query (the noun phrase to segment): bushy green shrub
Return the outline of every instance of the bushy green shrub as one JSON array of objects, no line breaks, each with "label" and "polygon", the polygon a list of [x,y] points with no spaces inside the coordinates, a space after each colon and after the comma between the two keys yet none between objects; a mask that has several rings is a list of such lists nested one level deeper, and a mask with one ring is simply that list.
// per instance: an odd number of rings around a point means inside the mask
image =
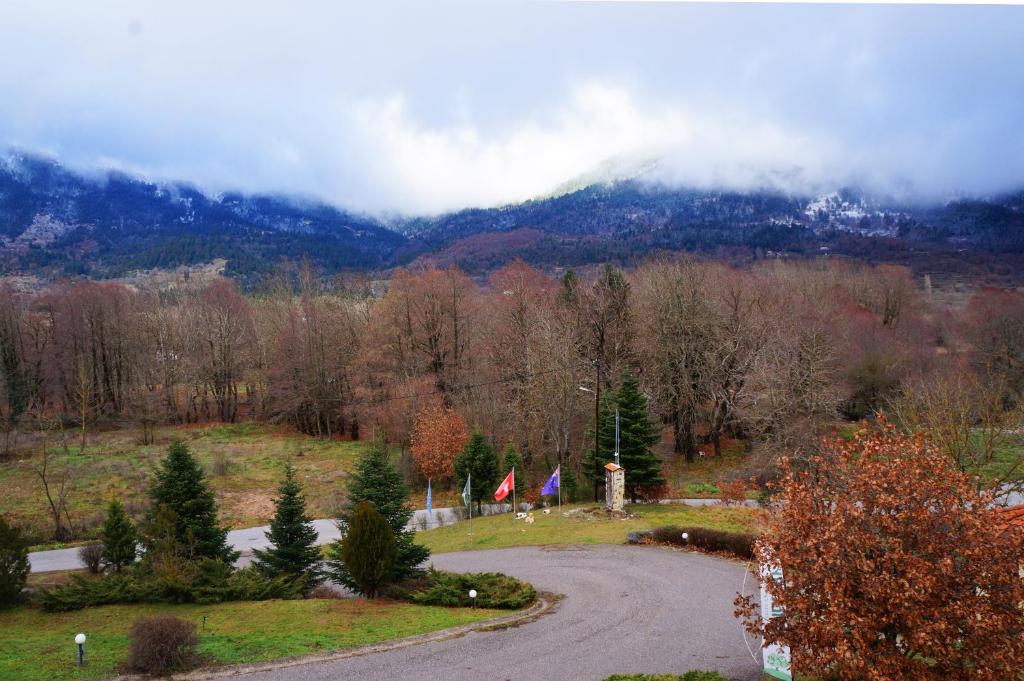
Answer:
[{"label": "bushy green shrub", "polygon": [[30,569],[26,542],[19,528],[9,525],[4,518],[0,515],[0,608],[12,605],[20,601],[22,592],[26,582]]},{"label": "bushy green shrub", "polygon": [[[698,527],[692,528],[685,528],[673,526],[652,529],[652,539],[656,542],[690,546],[712,552],[727,552],[744,559],[754,559],[754,545],[756,538],[754,534],[724,531]],[[685,532],[689,536],[685,542],[681,536]]]},{"label": "bushy green shrub", "polygon": [[376,597],[386,585],[391,582],[397,553],[395,536],[387,519],[378,512],[372,503],[365,501],[357,505],[341,543],[339,556],[359,593],[370,598]]},{"label": "bushy green shrub", "polygon": [[453,607],[467,607],[475,604],[468,594],[470,589],[475,589],[477,593],[475,605],[482,608],[505,609],[521,609],[536,600],[536,591],[530,583],[499,573],[467,573],[461,574],[431,570],[419,581],[402,585],[405,598],[417,604]]},{"label": "bushy green shrub", "polygon": [[304,590],[305,580],[285,577],[268,579],[252,568],[248,568],[232,572],[229,566],[219,561],[208,559],[196,564],[188,564],[189,570],[176,573],[172,579],[165,573],[158,578],[140,570],[127,570],[96,579],[87,579],[75,574],[69,583],[41,591],[38,598],[41,606],[46,612],[63,612],[111,604],[146,603],[212,603],[232,601],[250,601],[299,598]]},{"label": "bushy green shrub", "polygon": [[158,591],[154,586],[136,579],[126,571],[97,579],[86,579],[80,575],[72,575],[70,583],[43,590],[39,593],[39,602],[45,612],[65,612],[90,607],[113,604],[126,604],[158,600]]}]

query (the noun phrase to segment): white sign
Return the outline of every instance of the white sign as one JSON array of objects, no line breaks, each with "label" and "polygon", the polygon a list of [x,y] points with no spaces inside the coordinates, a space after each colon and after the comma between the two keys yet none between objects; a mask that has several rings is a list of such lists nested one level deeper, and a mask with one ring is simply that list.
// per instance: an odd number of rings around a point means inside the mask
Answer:
[{"label": "white sign", "polygon": [[[763,646],[763,673],[785,681],[792,681],[790,651],[788,647],[775,644],[768,644]],[[764,621],[780,616],[783,612],[780,606],[775,605],[772,595],[765,587],[765,583],[770,579],[778,583],[782,581],[782,570],[780,566],[774,566],[762,565],[760,569],[761,579],[761,616]]]}]

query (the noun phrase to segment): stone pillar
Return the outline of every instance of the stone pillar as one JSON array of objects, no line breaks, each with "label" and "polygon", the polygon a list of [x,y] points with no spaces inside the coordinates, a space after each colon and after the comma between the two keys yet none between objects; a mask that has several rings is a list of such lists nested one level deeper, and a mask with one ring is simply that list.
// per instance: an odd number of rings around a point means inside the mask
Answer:
[{"label": "stone pillar", "polygon": [[606,477],[605,485],[606,489],[606,510],[610,512],[622,512],[624,508],[625,476],[625,469],[614,463],[609,463],[605,465]]}]

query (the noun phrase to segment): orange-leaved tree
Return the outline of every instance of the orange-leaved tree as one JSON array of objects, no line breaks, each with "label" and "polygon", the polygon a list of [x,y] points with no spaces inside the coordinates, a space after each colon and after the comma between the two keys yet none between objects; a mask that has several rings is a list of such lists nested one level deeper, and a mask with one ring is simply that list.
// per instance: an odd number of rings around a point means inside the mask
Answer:
[{"label": "orange-leaved tree", "polygon": [[411,438],[411,451],[413,458],[423,475],[429,479],[442,480],[451,478],[454,473],[454,460],[470,438],[466,422],[452,407],[434,404],[424,407],[417,415]]},{"label": "orange-leaved tree", "polygon": [[1024,554],[1024,531],[1006,528],[993,509],[993,492],[978,492],[967,475],[957,470],[939,448],[922,436],[905,437],[883,421],[875,429],[864,429],[849,440],[827,440],[822,455],[800,468],[784,462],[780,505],[757,549],[761,562],[783,568],[783,580],[765,583],[783,614],[764,622],[757,618],[758,605],[751,597],[736,597],[737,615],[745,617],[748,630],[770,642],[791,646],[793,670],[819,678],[860,679],[1017,679],[1024,668],[1024,580],[1019,570]]}]

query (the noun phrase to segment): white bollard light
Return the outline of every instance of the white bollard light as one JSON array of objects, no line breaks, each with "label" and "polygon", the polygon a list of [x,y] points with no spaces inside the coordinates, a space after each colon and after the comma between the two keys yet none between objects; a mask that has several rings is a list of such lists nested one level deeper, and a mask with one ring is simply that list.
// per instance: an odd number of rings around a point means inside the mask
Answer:
[{"label": "white bollard light", "polygon": [[86,635],[83,633],[79,633],[75,636],[74,640],[77,646],[77,662],[78,666],[84,665],[85,657],[85,650],[84,646],[86,641]]}]

